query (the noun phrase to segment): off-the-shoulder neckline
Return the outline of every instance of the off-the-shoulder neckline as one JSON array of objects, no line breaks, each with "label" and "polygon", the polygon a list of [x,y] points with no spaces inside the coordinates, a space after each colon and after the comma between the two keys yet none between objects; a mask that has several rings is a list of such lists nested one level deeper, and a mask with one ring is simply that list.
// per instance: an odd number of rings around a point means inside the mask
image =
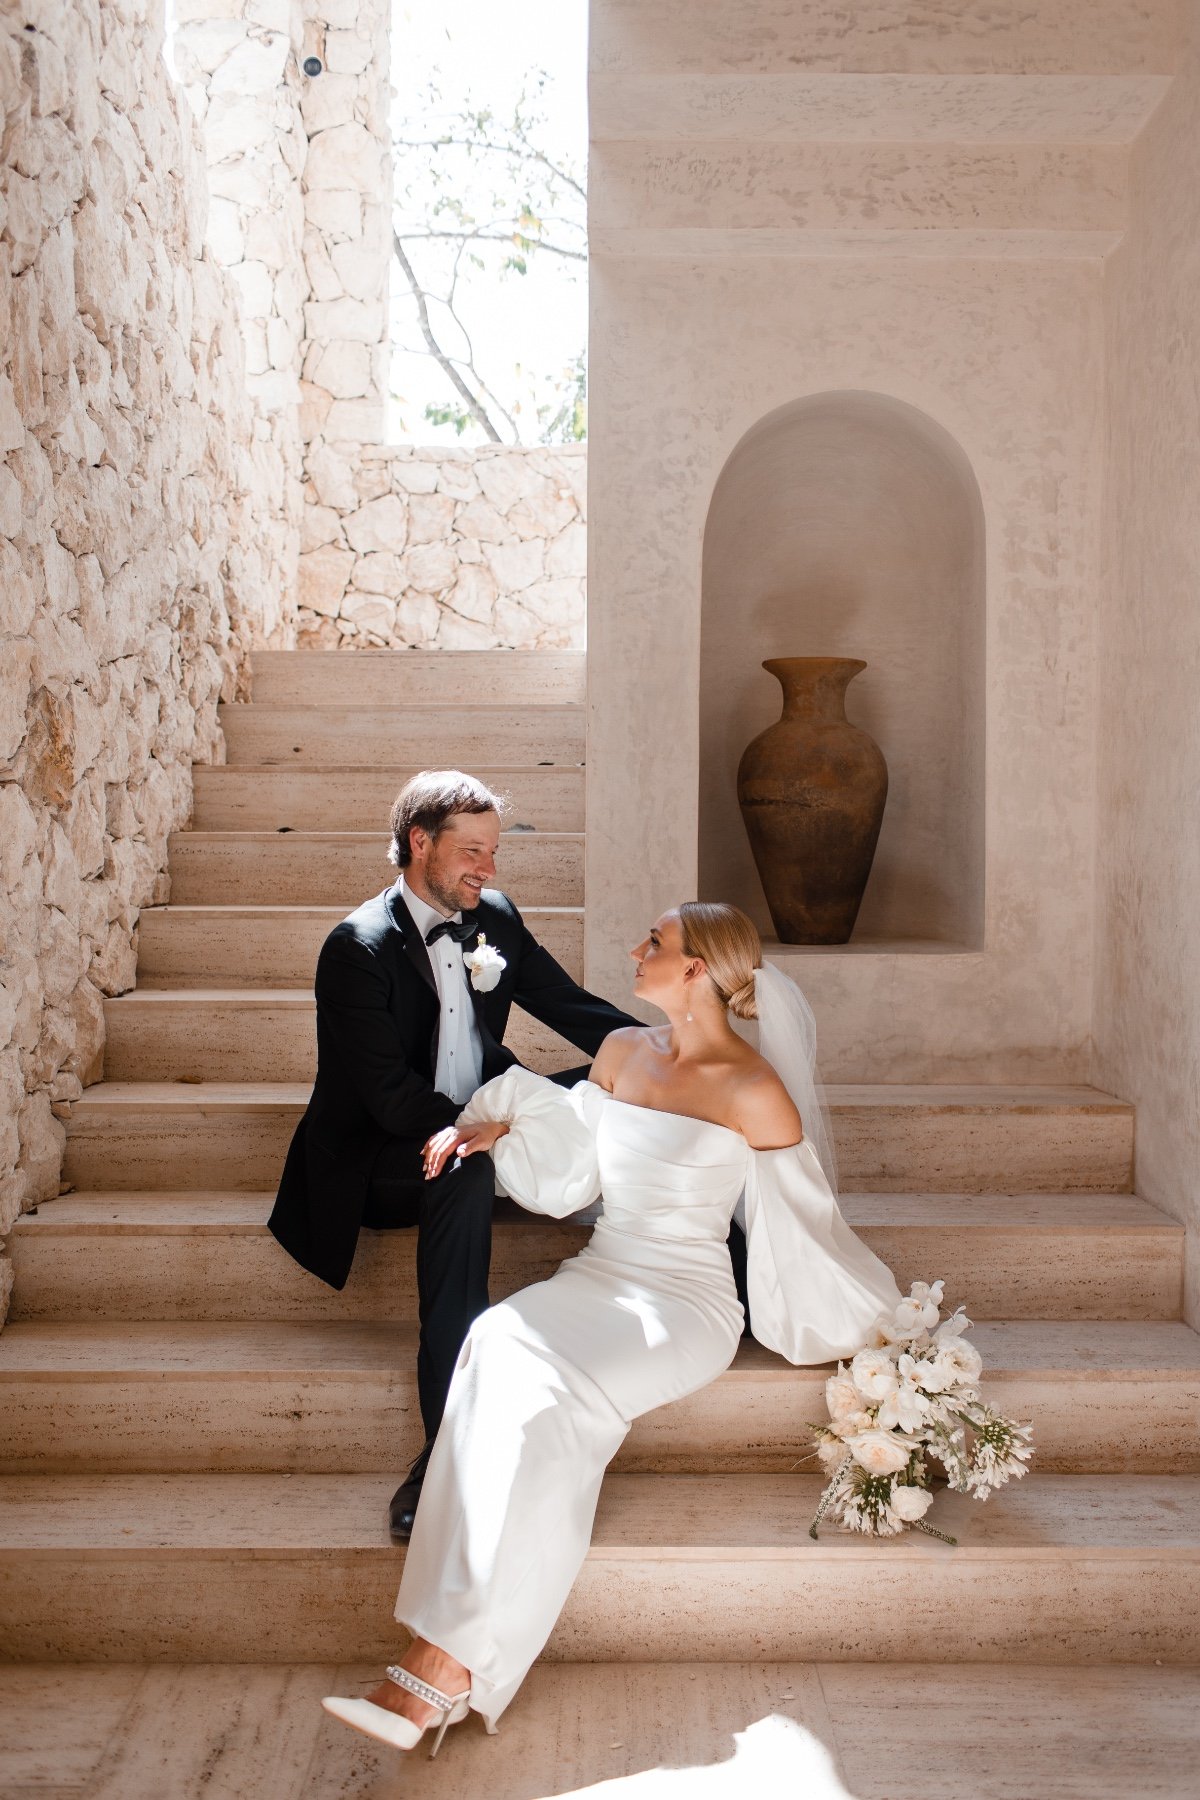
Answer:
[{"label": "off-the-shoulder neckline", "polygon": [[770,1154],[779,1150],[799,1148],[806,1140],[802,1138],[794,1145],[773,1147],[765,1151],[760,1151],[751,1146],[739,1130],[693,1115],[682,1114],[666,1109],[656,1108],[620,1100],[609,1090],[585,1078],[583,1085],[596,1090],[618,1106],[663,1117],[678,1119],[697,1125],[705,1125],[738,1138],[747,1150],[752,1150],[756,1154]]}]

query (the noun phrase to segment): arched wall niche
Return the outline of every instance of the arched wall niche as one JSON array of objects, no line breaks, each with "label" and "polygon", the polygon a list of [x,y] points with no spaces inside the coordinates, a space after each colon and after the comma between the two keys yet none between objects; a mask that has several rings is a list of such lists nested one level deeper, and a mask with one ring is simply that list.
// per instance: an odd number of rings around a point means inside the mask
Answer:
[{"label": "arched wall niche", "polygon": [[735,901],[772,937],[773,930],[737,805],[736,772],[744,745],[780,714],[780,687],[760,666],[768,656],[831,655],[862,658],[869,666],[849,687],[847,715],[873,735],[889,762],[889,795],[878,850],[852,941],[979,948],[984,926],[985,618],[984,515],[979,489],[966,454],[942,426],[910,404],[876,393],[841,390],[798,399],[766,415],[734,448],[716,484],[706,522],[703,560],[700,719],[699,873],[701,896]]}]

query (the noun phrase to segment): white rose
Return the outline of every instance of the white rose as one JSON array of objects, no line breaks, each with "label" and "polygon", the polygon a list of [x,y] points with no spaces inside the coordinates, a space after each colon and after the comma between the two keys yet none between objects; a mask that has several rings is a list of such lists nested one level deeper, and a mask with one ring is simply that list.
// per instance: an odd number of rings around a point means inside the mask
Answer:
[{"label": "white rose", "polygon": [[932,1503],[932,1494],[918,1486],[895,1484],[893,1488],[889,1504],[890,1509],[895,1516],[907,1524],[913,1524],[922,1518]]},{"label": "white rose", "polygon": [[873,1410],[858,1410],[844,1415],[830,1422],[829,1428],[838,1438],[849,1439],[864,1431],[872,1428],[875,1424],[875,1414]]},{"label": "white rose", "polygon": [[878,1429],[871,1429],[861,1433],[846,1444],[855,1460],[869,1474],[878,1476],[897,1473],[906,1468],[911,1452],[910,1447],[894,1433]]},{"label": "white rose", "polygon": [[860,1395],[871,1401],[879,1401],[895,1390],[897,1383],[896,1369],[891,1357],[885,1351],[874,1349],[863,1349],[856,1354],[850,1365],[850,1376]]},{"label": "white rose", "polygon": [[973,1384],[977,1381],[982,1371],[982,1358],[977,1349],[963,1338],[951,1338],[940,1346],[932,1366],[935,1372],[942,1376],[944,1388],[962,1383]]},{"label": "white rose", "polygon": [[861,1410],[861,1397],[853,1379],[839,1366],[838,1373],[827,1380],[825,1390],[826,1401],[831,1418],[840,1419]]}]

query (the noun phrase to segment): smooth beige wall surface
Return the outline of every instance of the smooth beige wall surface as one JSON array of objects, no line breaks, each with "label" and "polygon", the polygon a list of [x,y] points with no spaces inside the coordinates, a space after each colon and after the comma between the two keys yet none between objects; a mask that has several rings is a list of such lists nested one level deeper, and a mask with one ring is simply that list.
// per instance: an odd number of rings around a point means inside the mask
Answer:
[{"label": "smooth beige wall surface", "polygon": [[1106,269],[1104,294],[1109,415],[1105,503],[1107,567],[1100,597],[1098,889],[1095,998],[1096,1078],[1137,1105],[1136,1176],[1139,1192],[1191,1226],[1187,1305],[1191,1322],[1200,1323],[1200,780],[1200,57],[1195,46],[1165,104],[1134,151],[1129,233]]},{"label": "smooth beige wall surface", "polygon": [[[929,1080],[1087,1077],[1090,1013],[1094,758],[1093,629],[1101,379],[1098,263],[834,258],[600,255],[593,262],[589,680],[590,688],[588,977],[605,992],[625,992],[624,952],[661,908],[697,891],[700,765],[699,704],[702,545],[710,500],[730,454],[747,432],[782,403],[837,388],[887,394],[928,416],[960,446],[979,484],[986,527],[986,950],[972,955],[819,951],[799,973],[817,1012],[827,1075],[844,1079]],[[735,712],[743,676],[738,670],[729,690]]]},{"label": "smooth beige wall surface", "polygon": [[737,804],[736,775],[742,749],[780,714],[781,689],[760,665],[766,657],[838,655],[868,662],[847,691],[847,716],[874,736],[889,763],[889,790],[882,831],[854,937],[923,940],[976,947],[982,944],[984,877],[985,622],[983,516],[977,484],[961,450],[925,415],[876,394],[818,395],[770,413],[738,444],[717,483],[704,535],[700,708],[699,879],[701,897],[730,899],[748,911],[766,937],[774,932]]}]

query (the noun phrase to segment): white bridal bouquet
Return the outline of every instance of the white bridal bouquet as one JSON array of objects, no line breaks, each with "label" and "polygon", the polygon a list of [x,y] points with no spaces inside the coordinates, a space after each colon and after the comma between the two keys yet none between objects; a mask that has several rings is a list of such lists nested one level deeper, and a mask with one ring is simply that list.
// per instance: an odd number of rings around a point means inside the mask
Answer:
[{"label": "white bridal bouquet", "polygon": [[894,1535],[911,1525],[951,1543],[956,1541],[923,1522],[933,1496],[929,1490],[930,1462],[939,1462],[951,1487],[985,1501],[994,1489],[1024,1475],[1032,1453],[1032,1427],[1007,1420],[984,1402],[977,1387],[983,1360],[965,1335],[972,1324],[961,1307],[942,1321],[943,1281],[916,1284],[890,1317],[880,1317],[868,1343],[825,1384],[830,1423],[813,1426],[819,1460],[830,1476],[809,1532],[813,1538],[827,1513],[845,1529],[881,1536]]}]

